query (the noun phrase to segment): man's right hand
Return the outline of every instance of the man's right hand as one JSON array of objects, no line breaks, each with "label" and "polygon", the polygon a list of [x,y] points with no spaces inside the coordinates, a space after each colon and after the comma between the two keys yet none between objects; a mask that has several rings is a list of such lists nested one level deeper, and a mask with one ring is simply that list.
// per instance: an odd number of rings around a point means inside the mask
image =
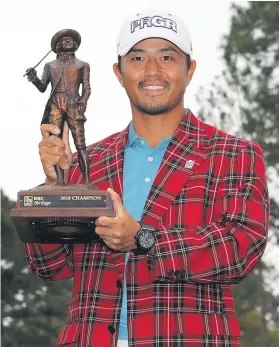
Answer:
[{"label": "man's right hand", "polygon": [[56,184],[57,178],[56,171],[55,173],[54,165],[58,165],[65,170],[65,177],[66,183],[69,170],[72,160],[72,153],[70,148],[69,137],[69,131],[67,123],[65,121],[63,132],[63,138],[61,139],[57,136],[60,132],[58,127],[52,124],[42,124],[41,126],[42,140],[39,144],[39,151],[41,160],[46,177],[45,183],[51,185]]},{"label": "man's right hand", "polygon": [[36,70],[33,68],[29,68],[26,70],[27,76],[27,78],[29,82],[33,82],[38,79]]}]

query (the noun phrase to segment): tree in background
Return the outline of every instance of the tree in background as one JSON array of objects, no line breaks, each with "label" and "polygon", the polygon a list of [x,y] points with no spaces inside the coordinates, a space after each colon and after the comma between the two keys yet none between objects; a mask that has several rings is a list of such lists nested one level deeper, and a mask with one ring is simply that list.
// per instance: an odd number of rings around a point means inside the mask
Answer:
[{"label": "tree in background", "polygon": [[55,346],[55,341],[60,330],[64,324],[67,312],[67,308],[71,294],[71,281],[65,280],[66,281],[45,282],[39,279],[27,269],[23,243],[21,242],[9,216],[9,212],[16,205],[8,199],[2,192],[1,197],[1,213],[2,217],[1,224],[2,235],[1,276],[2,280],[1,311],[2,345],[12,347],[23,347],[32,346],[48,347]]},{"label": "tree in background", "polygon": [[[201,89],[198,99],[201,106],[200,115],[202,119],[229,132],[259,143],[263,150],[265,155],[271,200],[271,214],[269,243],[275,245],[271,251],[276,256],[276,245],[279,246],[279,186],[278,182],[279,170],[279,53],[279,2],[255,2],[239,3],[231,5],[231,25],[228,35],[224,37],[221,47],[223,52],[224,68],[220,75],[215,78],[210,90]],[[271,347],[279,345],[279,297],[273,291],[273,284],[278,282],[278,269],[262,261],[254,272],[242,283],[235,287],[236,307],[243,335],[241,346],[248,347],[252,346]]]}]

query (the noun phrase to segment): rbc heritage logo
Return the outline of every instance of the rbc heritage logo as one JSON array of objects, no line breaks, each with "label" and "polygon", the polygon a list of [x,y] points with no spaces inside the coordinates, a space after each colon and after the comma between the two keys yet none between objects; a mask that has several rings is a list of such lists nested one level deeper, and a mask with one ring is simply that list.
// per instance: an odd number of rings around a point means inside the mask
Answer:
[{"label": "rbc heritage logo", "polygon": [[177,23],[174,21],[168,18],[164,18],[160,16],[154,16],[152,17],[143,17],[132,22],[131,25],[131,33],[135,32],[136,28],[138,29],[142,29],[145,27],[153,27],[151,26],[157,27],[161,27],[172,30],[177,33]]},{"label": "rbc heritage logo", "polygon": [[33,196],[24,196],[24,206],[33,206]]}]

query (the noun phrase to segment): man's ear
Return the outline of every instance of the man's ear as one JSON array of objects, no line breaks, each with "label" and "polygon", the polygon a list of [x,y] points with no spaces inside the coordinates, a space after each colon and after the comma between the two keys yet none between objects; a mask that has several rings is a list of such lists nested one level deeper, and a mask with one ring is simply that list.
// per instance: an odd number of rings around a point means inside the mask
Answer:
[{"label": "man's ear", "polygon": [[192,60],[191,63],[189,70],[187,72],[187,85],[189,84],[192,78],[196,68],[196,61],[194,60]]},{"label": "man's ear", "polygon": [[123,88],[123,80],[121,72],[119,68],[118,62],[117,64],[116,62],[113,66],[113,70],[120,83],[122,86]]}]

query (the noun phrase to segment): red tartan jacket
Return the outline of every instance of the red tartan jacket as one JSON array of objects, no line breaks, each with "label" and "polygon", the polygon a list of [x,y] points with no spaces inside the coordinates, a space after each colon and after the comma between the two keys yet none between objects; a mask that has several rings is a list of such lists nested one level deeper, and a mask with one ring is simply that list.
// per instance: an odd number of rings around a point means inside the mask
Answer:
[{"label": "red tartan jacket", "polygon": [[[135,255],[131,253],[126,269],[129,346],[185,346],[189,347],[238,346],[240,331],[235,314],[232,285],[243,280],[258,263],[266,246],[269,217],[269,202],[262,149],[256,144],[230,135],[200,121],[189,110],[171,139],[146,202],[141,221],[155,227],[156,244],[147,255]],[[117,347],[124,269],[124,254],[112,252],[102,244],[87,243],[70,245],[26,244],[27,259],[30,269],[43,279],[56,280],[73,277],[73,292],[69,307],[66,325],[59,334],[57,344],[70,347]],[[124,130],[88,147],[91,163],[91,180],[94,185],[104,190],[111,186],[122,197],[123,179],[123,155],[128,131]],[[71,170],[71,183],[82,183],[82,175],[77,165]]]}]

